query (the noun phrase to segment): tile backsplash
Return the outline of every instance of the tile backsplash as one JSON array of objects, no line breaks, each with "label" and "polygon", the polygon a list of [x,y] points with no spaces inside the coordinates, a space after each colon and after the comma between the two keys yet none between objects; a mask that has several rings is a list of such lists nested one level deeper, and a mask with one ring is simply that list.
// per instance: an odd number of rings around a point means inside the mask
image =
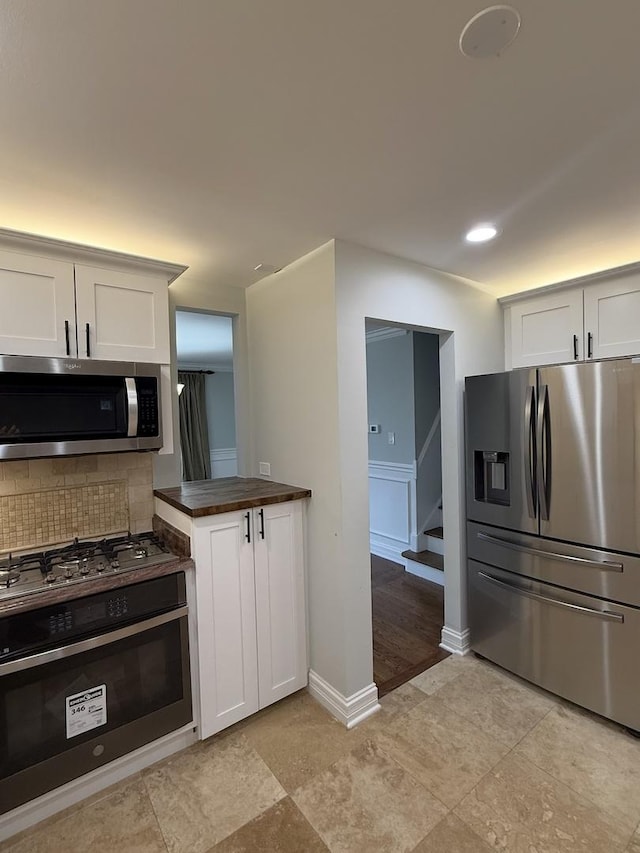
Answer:
[{"label": "tile backsplash", "polygon": [[51,458],[23,461],[0,461],[0,552],[33,548],[69,541],[76,536],[82,538],[129,530],[136,532],[151,530],[153,513],[152,453],[121,453],[74,457]]}]

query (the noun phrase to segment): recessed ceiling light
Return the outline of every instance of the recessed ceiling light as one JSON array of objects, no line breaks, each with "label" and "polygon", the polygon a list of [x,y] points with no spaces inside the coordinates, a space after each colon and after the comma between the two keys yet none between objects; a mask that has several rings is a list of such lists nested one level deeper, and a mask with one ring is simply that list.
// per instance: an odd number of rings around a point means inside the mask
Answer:
[{"label": "recessed ceiling light", "polygon": [[472,229],[468,231],[465,237],[466,241],[474,243],[482,243],[493,239],[498,234],[498,230],[493,224],[485,223],[473,227]]}]

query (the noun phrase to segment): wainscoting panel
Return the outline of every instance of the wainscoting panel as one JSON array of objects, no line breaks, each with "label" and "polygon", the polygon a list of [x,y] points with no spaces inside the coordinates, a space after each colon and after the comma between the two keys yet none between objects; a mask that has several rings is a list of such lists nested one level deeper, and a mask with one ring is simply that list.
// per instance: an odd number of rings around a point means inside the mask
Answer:
[{"label": "wainscoting panel", "polygon": [[211,469],[213,479],[233,476],[237,476],[237,452],[236,448],[225,448],[210,451]]},{"label": "wainscoting panel", "polygon": [[371,553],[404,565],[403,551],[411,547],[412,535],[415,539],[415,491],[416,485],[415,464],[369,461],[370,540]]}]

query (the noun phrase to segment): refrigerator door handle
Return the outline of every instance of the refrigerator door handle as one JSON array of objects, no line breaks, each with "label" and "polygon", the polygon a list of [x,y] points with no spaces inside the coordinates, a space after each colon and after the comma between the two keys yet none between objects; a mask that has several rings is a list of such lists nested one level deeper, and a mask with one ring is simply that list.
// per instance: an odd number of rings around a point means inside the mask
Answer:
[{"label": "refrigerator door handle", "polygon": [[525,404],[524,429],[524,445],[527,449],[524,462],[525,470],[525,489],[529,516],[535,519],[537,510],[536,491],[536,474],[535,470],[536,448],[535,423],[535,391],[534,386],[529,386],[526,393]]},{"label": "refrigerator door handle", "polygon": [[603,611],[578,605],[559,599],[537,593],[531,591],[496,578],[484,572],[479,571],[478,576],[491,583],[497,586],[536,601],[569,610],[575,613],[590,616],[594,616],[607,621],[620,623],[624,623],[624,615],[609,611]]},{"label": "refrigerator door handle", "polygon": [[599,561],[538,549],[482,532],[477,532],[477,538],[508,549],[538,557],[560,561],[587,568],[594,568],[603,571],[624,572],[624,567],[622,563],[610,561]]},{"label": "refrigerator door handle", "polygon": [[537,419],[537,477],[538,495],[541,519],[548,520],[549,516],[551,470],[551,442],[550,433],[548,385],[543,385],[540,390],[538,402]]}]

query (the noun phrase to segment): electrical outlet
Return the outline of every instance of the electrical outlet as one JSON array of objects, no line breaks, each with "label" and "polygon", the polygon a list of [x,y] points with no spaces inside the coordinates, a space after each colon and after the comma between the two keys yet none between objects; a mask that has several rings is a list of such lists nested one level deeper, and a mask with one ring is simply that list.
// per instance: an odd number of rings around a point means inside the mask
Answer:
[{"label": "electrical outlet", "polygon": [[369,433],[374,434],[379,434],[381,430],[380,425],[378,424],[370,424],[368,428]]},{"label": "electrical outlet", "polygon": [[395,445],[395,432],[391,431],[387,433],[388,439],[388,444],[391,445]]},{"label": "electrical outlet", "polygon": [[259,465],[259,475],[268,477],[271,476],[271,470],[270,463],[260,462]]}]

